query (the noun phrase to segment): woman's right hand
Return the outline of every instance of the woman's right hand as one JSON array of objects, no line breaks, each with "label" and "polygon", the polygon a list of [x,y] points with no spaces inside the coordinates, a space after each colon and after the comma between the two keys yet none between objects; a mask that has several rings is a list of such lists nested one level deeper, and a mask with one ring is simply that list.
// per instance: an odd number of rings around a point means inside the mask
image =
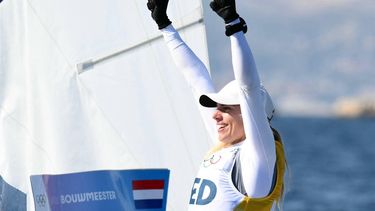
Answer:
[{"label": "woman's right hand", "polygon": [[168,5],[168,0],[148,0],[147,5],[148,9],[151,11],[151,15],[154,20],[157,24],[159,29],[162,29],[171,24],[171,22],[168,17],[166,12]]}]

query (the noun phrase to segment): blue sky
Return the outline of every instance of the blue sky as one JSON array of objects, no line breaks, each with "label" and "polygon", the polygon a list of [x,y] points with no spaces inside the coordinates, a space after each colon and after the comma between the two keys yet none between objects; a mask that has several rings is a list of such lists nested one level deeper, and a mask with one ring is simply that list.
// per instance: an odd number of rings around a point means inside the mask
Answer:
[{"label": "blue sky", "polygon": [[[259,0],[243,1],[237,1],[238,12],[247,22],[250,30],[246,35],[251,45],[256,61],[259,72],[265,85],[271,93],[281,115],[317,115],[322,116],[333,115],[338,103],[349,99],[360,100],[375,100],[375,30],[375,1],[371,0],[335,0],[325,1],[291,0],[287,1],[277,0],[263,1]],[[229,40],[223,35],[224,29],[221,21],[208,7],[208,2],[205,9],[205,18],[207,30],[211,70],[219,88],[232,77],[229,52]]]}]

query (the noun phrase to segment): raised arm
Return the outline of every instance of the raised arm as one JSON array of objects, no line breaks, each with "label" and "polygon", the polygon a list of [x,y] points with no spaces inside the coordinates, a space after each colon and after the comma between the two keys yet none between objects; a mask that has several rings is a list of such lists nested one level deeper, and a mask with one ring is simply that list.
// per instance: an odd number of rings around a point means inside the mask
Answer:
[{"label": "raised arm", "polygon": [[203,63],[187,45],[181,38],[178,33],[171,24],[161,30],[162,34],[170,52],[175,64],[182,73],[189,84],[193,89],[196,100],[202,93],[211,92],[215,92],[214,87],[208,71]]},{"label": "raised arm", "polygon": [[171,23],[166,13],[168,2],[168,0],[148,0],[147,6],[151,12],[151,14],[163,36],[175,64],[181,72],[192,90],[197,105],[207,129],[212,139],[216,138],[214,125],[212,123],[212,111],[202,108],[198,103],[199,96],[203,93],[214,92],[214,86],[207,69],[203,63],[182,39]]},{"label": "raised arm", "polygon": [[271,187],[276,157],[275,150],[275,145],[271,129],[265,112],[263,91],[261,88],[260,81],[252,54],[244,36],[243,32],[237,32],[231,36],[232,55],[234,72],[236,79],[239,81],[241,92],[240,96],[241,110],[243,117],[246,140],[244,143],[243,152],[241,155],[241,161],[253,163],[253,169],[244,169],[243,174],[244,178],[249,178],[248,180],[244,180],[245,186],[249,195],[255,197],[259,197],[266,196],[269,192]]},{"label": "raised arm", "polygon": [[270,127],[267,118],[264,105],[264,94],[251,50],[244,35],[247,30],[246,22],[239,17],[235,8],[235,0],[214,0],[210,5],[213,10],[221,17],[223,18],[226,24],[226,35],[230,37],[232,56],[232,61],[235,78],[238,82],[240,95],[240,104],[246,137],[241,150],[240,155],[244,185],[247,193],[251,197],[261,197],[266,196],[269,192],[271,187],[274,168],[276,158],[274,141]]}]

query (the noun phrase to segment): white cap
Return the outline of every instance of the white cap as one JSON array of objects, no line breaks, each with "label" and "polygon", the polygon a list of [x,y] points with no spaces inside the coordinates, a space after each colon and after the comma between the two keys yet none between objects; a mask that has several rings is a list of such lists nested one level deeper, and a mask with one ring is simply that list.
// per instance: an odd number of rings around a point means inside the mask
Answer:
[{"label": "white cap", "polygon": [[[210,93],[201,95],[199,99],[199,102],[202,106],[207,107],[217,107],[217,104],[230,105],[238,105],[240,104],[239,99],[239,89],[238,84],[236,80],[233,80],[223,87],[219,92],[215,93]],[[274,106],[270,96],[265,88],[262,85],[261,90],[261,94],[266,96],[263,96],[264,101],[264,105],[265,111],[267,115],[268,120],[271,120],[273,116],[274,112]]]}]

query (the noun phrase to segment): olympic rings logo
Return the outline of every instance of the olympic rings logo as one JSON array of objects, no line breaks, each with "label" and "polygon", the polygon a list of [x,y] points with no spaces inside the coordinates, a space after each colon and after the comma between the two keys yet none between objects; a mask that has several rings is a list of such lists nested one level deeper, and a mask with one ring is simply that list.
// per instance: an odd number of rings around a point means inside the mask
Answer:
[{"label": "olympic rings logo", "polygon": [[47,199],[45,194],[38,194],[40,195],[36,195],[34,198],[36,202],[39,207],[45,207],[46,203],[47,203]]},{"label": "olympic rings logo", "polygon": [[221,158],[221,155],[216,155],[216,157],[214,153],[209,159],[204,159],[203,164],[204,167],[206,168],[219,162]]}]

